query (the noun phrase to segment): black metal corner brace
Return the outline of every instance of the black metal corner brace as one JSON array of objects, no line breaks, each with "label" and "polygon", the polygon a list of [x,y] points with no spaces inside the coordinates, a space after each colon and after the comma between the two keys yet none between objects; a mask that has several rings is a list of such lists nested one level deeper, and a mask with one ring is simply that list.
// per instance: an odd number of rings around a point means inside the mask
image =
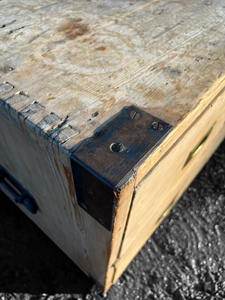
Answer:
[{"label": "black metal corner brace", "polygon": [[113,205],[114,195],[113,191],[123,178],[129,174],[132,170],[140,161],[146,155],[159,145],[172,128],[169,124],[134,106],[130,106],[123,109],[119,115],[74,152],[71,156],[71,161],[73,176],[77,197],[78,204],[89,214],[110,232],[112,224]]}]

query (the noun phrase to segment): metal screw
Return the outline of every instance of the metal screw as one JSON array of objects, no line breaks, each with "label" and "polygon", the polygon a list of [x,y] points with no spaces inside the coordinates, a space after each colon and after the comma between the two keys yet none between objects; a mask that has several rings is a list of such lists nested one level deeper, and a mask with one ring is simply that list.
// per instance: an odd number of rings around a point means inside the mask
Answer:
[{"label": "metal screw", "polygon": [[110,146],[110,150],[113,152],[122,152],[125,148],[123,144],[119,143],[112,143]]},{"label": "metal screw", "polygon": [[141,115],[139,115],[141,114],[135,111],[131,111],[130,115],[131,119],[139,119]]},{"label": "metal screw", "polygon": [[104,226],[106,226],[103,220],[103,219],[100,218],[98,219],[99,223],[100,223]]},{"label": "metal screw", "polygon": [[86,191],[89,195],[94,196],[95,196],[93,191],[89,188],[86,188]]},{"label": "metal screw", "polygon": [[80,204],[83,209],[87,210],[88,209],[86,205],[82,202]]},{"label": "metal screw", "polygon": [[93,117],[99,116],[97,115],[99,114],[97,110],[96,112],[92,114],[92,118]]},{"label": "metal screw", "polygon": [[162,123],[158,122],[153,122],[152,125],[152,127],[154,130],[161,131],[164,129],[164,125]]}]

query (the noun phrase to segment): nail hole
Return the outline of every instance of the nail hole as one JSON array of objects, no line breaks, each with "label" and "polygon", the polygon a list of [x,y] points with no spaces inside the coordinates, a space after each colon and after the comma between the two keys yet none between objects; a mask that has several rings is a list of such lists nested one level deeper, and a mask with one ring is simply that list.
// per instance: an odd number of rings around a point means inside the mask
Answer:
[{"label": "nail hole", "polygon": [[120,143],[112,143],[110,146],[110,150],[113,152],[120,152],[124,150],[124,146]]}]

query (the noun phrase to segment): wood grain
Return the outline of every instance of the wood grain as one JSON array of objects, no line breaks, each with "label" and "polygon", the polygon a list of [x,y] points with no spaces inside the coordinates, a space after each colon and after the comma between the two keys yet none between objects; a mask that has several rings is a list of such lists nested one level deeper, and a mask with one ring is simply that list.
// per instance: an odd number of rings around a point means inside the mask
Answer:
[{"label": "wood grain", "polygon": [[[211,156],[224,138],[225,134],[225,123],[220,129],[220,131],[214,137],[210,144],[210,153],[206,151],[201,156],[199,160],[197,160],[192,169],[188,171],[181,182],[177,185],[172,193],[168,196],[168,200],[165,204],[164,209],[168,208],[168,204],[175,199],[173,206],[177,202],[184,191],[186,190],[193,179],[193,176],[197,175],[199,171],[204,165],[207,161],[210,154]],[[164,220],[162,219],[158,220],[157,216],[150,220],[148,224],[143,229],[141,233],[133,243],[127,251],[117,262],[115,266],[115,271],[113,283],[117,282],[116,281],[126,269],[132,260],[137,254],[141,248],[147,240],[160,224]],[[174,193],[175,189],[178,193],[178,194]],[[176,194],[174,199],[172,198],[174,194]]]},{"label": "wood grain", "polygon": [[[225,135],[225,94],[224,92],[218,97],[217,97],[201,116],[186,133],[182,138],[169,152],[158,165],[136,188],[135,196],[133,203],[121,249],[116,266],[116,270],[115,281],[128,264],[139,250],[163,219],[163,215],[170,205],[172,201],[175,203],[179,198],[219,145]],[[198,146],[203,137],[207,137],[200,151],[185,165],[190,152]]]},{"label": "wood grain", "polygon": [[[1,82],[8,82],[13,85],[15,93],[19,91],[28,97],[21,103],[5,99],[10,111],[14,111],[18,118],[26,117],[25,128],[36,142],[39,129],[58,145],[61,161],[69,168],[69,154],[86,138],[92,136],[94,131],[126,105],[135,104],[176,127],[174,133],[163,143],[161,148],[154,152],[154,161],[151,156],[138,172],[138,178],[142,178],[160,157],[187,128],[219,89],[224,86],[224,14],[223,3],[218,0],[208,4],[203,1],[184,1],[174,2],[169,0],[165,3],[161,1],[99,1],[91,2],[82,0],[74,2],[68,0],[63,2],[43,1],[30,1],[28,5],[16,5],[14,0],[0,3],[1,13],[0,26]],[[36,108],[32,109],[35,102]]]},{"label": "wood grain", "polygon": [[[154,222],[177,194],[178,190],[182,190],[187,186],[180,179],[190,181],[213,151],[207,151],[201,156],[197,156],[182,170],[189,154],[213,125],[207,144],[210,149],[216,149],[210,142],[215,135],[215,146],[222,139],[224,116],[224,102],[222,95],[225,85],[225,13],[223,1],[217,0],[212,1],[192,0],[188,1],[136,0],[132,1],[110,0],[105,1],[69,0],[58,2],[51,0],[23,1],[0,1],[0,144],[0,163],[29,190],[33,192],[41,209],[34,220],[86,273],[90,275],[107,291],[155,227],[153,223],[147,223],[150,217]],[[161,144],[133,169],[132,181],[124,182],[120,194],[115,195],[113,231],[108,232],[77,205],[69,158],[72,152],[114,118],[123,106],[136,105],[172,125],[174,129]],[[157,185],[163,177],[168,186]],[[117,260],[126,256],[123,264]],[[152,201],[148,201],[149,192],[152,196]],[[133,245],[129,255],[125,255]],[[188,154],[181,156],[180,152]]]},{"label": "wood grain", "polygon": [[0,164],[20,182],[33,196],[37,202],[39,209],[37,214],[33,215],[22,205],[17,206],[29,217],[88,275],[91,276],[104,287],[110,248],[111,232],[109,232],[81,209],[77,204],[71,170],[66,168],[60,161],[57,152],[51,153],[46,152],[36,143],[15,126],[0,116]]}]

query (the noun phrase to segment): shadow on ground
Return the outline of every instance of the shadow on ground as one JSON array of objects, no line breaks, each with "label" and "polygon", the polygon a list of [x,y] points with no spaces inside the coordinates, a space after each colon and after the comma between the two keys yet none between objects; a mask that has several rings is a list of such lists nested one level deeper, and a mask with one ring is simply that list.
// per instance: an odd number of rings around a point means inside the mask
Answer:
[{"label": "shadow on ground", "polygon": [[124,273],[107,294],[103,294],[93,283],[59,248],[1,192],[0,196],[0,299],[107,299],[111,300],[132,299],[167,300],[204,299],[225,299],[225,150],[225,140],[179,201],[177,205],[148,241]]}]

